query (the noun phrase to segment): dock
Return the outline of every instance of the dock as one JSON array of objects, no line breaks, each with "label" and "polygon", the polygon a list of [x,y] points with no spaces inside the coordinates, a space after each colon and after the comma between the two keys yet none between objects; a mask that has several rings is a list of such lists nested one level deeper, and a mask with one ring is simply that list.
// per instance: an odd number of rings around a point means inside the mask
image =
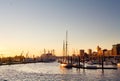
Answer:
[{"label": "dock", "polygon": [[91,67],[87,66],[89,67],[83,67],[83,69],[119,69],[116,67],[99,67],[91,66],[93,67],[89,66]]}]

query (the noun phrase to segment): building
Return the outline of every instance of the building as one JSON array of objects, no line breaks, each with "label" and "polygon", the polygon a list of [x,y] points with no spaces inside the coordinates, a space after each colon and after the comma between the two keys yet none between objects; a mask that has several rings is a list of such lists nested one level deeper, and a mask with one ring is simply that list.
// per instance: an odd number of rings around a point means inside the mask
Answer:
[{"label": "building", "polygon": [[120,44],[115,44],[114,46],[113,44],[112,51],[113,55],[120,55]]},{"label": "building", "polygon": [[97,51],[98,55],[102,55],[103,51],[102,51],[101,47],[97,46]]},{"label": "building", "polygon": [[91,55],[92,53],[92,49],[88,49],[88,54]]},{"label": "building", "polygon": [[82,48],[80,51],[80,56],[83,56],[84,54],[84,50]]},{"label": "building", "polygon": [[104,55],[107,56],[111,56],[112,54],[112,50],[108,50],[106,51],[105,51]]},{"label": "building", "polygon": [[98,45],[97,48],[97,52],[101,51],[101,49]]},{"label": "building", "polygon": [[49,53],[43,54],[41,56],[41,61],[44,62],[52,62],[56,60],[56,56],[51,53],[47,52]]}]

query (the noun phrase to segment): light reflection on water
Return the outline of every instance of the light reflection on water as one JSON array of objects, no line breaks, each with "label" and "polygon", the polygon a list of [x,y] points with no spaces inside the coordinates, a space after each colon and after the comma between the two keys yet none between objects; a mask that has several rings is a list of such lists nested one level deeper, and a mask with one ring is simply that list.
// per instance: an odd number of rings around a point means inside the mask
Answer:
[{"label": "light reflection on water", "polygon": [[58,63],[54,62],[55,63],[37,63],[27,64],[11,65],[0,66],[0,81],[5,81],[3,80],[12,81],[120,81],[120,69],[116,70],[104,70],[104,74],[101,69],[97,70],[92,70],[82,69],[78,69],[74,68],[70,69],[61,68]]}]

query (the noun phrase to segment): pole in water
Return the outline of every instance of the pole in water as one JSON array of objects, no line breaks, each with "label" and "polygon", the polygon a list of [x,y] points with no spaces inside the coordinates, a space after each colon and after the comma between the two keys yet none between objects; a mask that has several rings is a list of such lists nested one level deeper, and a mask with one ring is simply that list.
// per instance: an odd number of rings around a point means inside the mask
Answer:
[{"label": "pole in water", "polygon": [[102,59],[102,72],[104,69],[104,62],[103,64],[104,60],[104,52],[107,50],[105,49],[103,50]]}]

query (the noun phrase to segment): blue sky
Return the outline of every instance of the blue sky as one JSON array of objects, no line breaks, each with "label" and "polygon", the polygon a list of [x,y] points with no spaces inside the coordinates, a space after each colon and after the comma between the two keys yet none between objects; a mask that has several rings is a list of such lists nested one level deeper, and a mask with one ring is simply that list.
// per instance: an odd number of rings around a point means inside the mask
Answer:
[{"label": "blue sky", "polygon": [[[31,54],[38,54],[43,51],[44,48],[49,49],[54,49],[56,50],[56,54],[60,55],[62,52],[62,45],[63,41],[65,38],[65,31],[68,30],[69,51],[71,51],[74,49],[83,49],[87,50],[89,48],[96,50],[96,46],[99,45],[103,48],[111,49],[113,44],[120,43],[120,36],[119,38],[120,32],[120,1],[118,0],[1,0],[0,3],[0,51],[1,53],[10,55],[12,53],[19,54],[22,50],[31,52]],[[17,53],[13,51],[18,51]]]}]

